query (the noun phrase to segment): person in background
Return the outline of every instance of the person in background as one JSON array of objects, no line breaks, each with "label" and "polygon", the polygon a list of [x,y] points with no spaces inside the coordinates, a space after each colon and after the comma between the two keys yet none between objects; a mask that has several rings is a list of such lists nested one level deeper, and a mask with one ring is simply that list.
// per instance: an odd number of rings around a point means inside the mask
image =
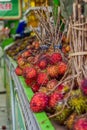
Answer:
[{"label": "person in background", "polygon": [[24,20],[20,20],[20,21],[17,28],[16,33],[17,34],[21,36],[19,37],[23,37],[24,36],[24,32],[27,25],[27,22]]}]

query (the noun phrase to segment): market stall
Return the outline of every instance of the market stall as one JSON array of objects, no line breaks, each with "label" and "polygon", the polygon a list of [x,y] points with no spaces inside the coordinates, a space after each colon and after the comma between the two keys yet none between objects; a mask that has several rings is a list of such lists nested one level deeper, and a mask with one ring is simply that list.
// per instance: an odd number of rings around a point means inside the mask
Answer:
[{"label": "market stall", "polygon": [[[4,50],[5,52],[5,83],[7,87],[8,98],[8,102],[9,112],[11,111],[9,118],[12,119],[12,130],[68,130],[66,129],[73,130],[87,130],[87,71],[87,39],[86,32],[87,34],[87,28],[86,7],[87,3],[81,1],[77,1],[69,3],[62,1],[60,3],[60,7],[58,8],[59,3],[55,0],[56,8],[53,14],[52,10],[52,6],[50,12],[47,5],[40,8],[34,7],[33,13],[38,20],[38,24],[34,23],[35,26],[30,26],[30,23],[27,24],[31,27],[31,32],[29,35],[16,40],[9,46],[6,46]],[[31,6],[31,10],[27,9],[27,12],[23,15],[27,15],[27,13],[31,12],[33,8]],[[68,14],[68,7],[70,8],[70,12]],[[64,6],[64,3],[66,3],[67,7]],[[59,8],[64,7],[61,9]]]}]

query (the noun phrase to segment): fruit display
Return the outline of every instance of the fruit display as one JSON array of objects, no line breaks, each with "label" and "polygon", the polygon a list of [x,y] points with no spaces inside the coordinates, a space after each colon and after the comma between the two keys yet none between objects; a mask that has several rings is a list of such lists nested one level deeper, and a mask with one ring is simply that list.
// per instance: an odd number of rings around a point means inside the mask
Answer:
[{"label": "fruit display", "polygon": [[[7,54],[14,59],[15,59],[17,55],[21,53],[26,47],[34,41],[35,38],[36,40],[36,37],[31,36],[29,37],[25,37],[24,39],[20,39],[14,42],[14,44],[6,49],[6,54]],[[27,52],[23,53],[23,57],[26,57],[30,55],[30,52],[25,51]]]},{"label": "fruit display", "polygon": [[[70,44],[67,40],[64,34],[59,30],[62,30],[57,27],[56,26],[56,31],[53,25],[52,24],[48,22],[48,16],[46,13],[47,21],[43,19],[42,12],[38,11],[36,12],[35,12],[43,28],[45,28],[44,39],[37,31],[33,29],[35,32],[38,38],[38,40],[36,39],[28,41],[29,44],[22,50],[21,47],[17,49],[16,53],[12,50],[14,50],[14,44],[11,48],[6,51],[8,55],[14,57],[17,63],[17,66],[15,70],[16,75],[21,76],[23,76],[27,85],[27,87],[31,88],[34,93],[30,101],[30,108],[32,112],[37,113],[45,111],[50,119],[51,117],[53,121],[54,121],[61,125],[65,126],[68,130],[87,130],[87,117],[83,117],[80,115],[85,115],[87,112],[87,65],[86,67],[87,59],[87,53],[85,48],[87,48],[87,39],[84,31],[85,27],[85,25],[83,30],[82,18],[77,18],[81,20],[82,21],[80,21],[76,19],[69,20],[71,25],[69,29],[71,29],[70,34]],[[13,55],[10,55],[9,51],[13,51]],[[59,46],[61,40],[61,49]],[[84,44],[83,39],[85,39],[85,43]],[[24,43],[27,43],[25,39]],[[75,17],[74,15],[73,13],[73,17]],[[78,3],[73,3],[76,4]],[[53,31],[54,28],[54,33]],[[16,59],[15,57],[16,54]],[[76,120],[74,119],[77,118]]]}]

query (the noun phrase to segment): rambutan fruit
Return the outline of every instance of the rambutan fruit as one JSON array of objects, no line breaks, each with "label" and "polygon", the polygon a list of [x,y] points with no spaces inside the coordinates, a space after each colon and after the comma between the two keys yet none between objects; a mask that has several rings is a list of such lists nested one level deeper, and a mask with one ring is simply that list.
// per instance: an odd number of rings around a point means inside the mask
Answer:
[{"label": "rambutan fruit", "polygon": [[22,74],[22,70],[18,65],[15,70],[16,75],[21,76]]},{"label": "rambutan fruit", "polygon": [[82,117],[84,118],[79,118],[74,124],[73,130],[87,130],[87,118]]},{"label": "rambutan fruit", "polygon": [[87,110],[87,101],[85,95],[84,97],[80,91],[77,93],[76,90],[73,90],[73,93],[71,93],[71,97],[69,99],[68,103],[72,110],[73,110],[79,115],[86,112]]},{"label": "rambutan fruit", "polygon": [[32,79],[36,78],[37,74],[37,72],[35,68],[31,67],[27,70],[29,71],[26,73],[26,78],[29,78],[27,79],[32,78],[34,78]]},{"label": "rambutan fruit", "polygon": [[42,69],[46,69],[47,65],[47,61],[44,59],[42,60],[40,60],[38,64],[39,68]]},{"label": "rambutan fruit", "polygon": [[73,112],[65,122],[64,124],[65,124],[68,129],[68,130],[72,130],[74,122],[77,116],[77,115],[74,111],[74,114]]},{"label": "rambutan fruit", "polygon": [[23,69],[23,75],[26,79],[26,74],[27,74],[30,67],[26,67],[24,68]]},{"label": "rambutan fruit", "polygon": [[40,87],[39,90],[39,92],[46,93],[48,92],[48,89],[47,88],[43,86],[44,87]]},{"label": "rambutan fruit", "polygon": [[41,112],[45,110],[48,104],[48,96],[44,93],[39,92],[35,94],[32,98],[30,102],[30,107],[33,112]]},{"label": "rambutan fruit", "polygon": [[59,94],[58,92],[54,92],[50,95],[49,100],[49,107],[54,108],[58,103],[59,102],[63,99],[63,94]]},{"label": "rambutan fruit", "polygon": [[34,84],[35,80],[34,79],[30,79],[26,78],[25,81],[26,84],[30,87]]},{"label": "rambutan fruit", "polygon": [[39,49],[40,45],[39,41],[34,41],[32,44],[32,45],[35,49]]},{"label": "rambutan fruit", "polygon": [[40,85],[46,85],[48,83],[49,79],[47,74],[43,72],[42,72],[38,74],[37,79],[37,83]]},{"label": "rambutan fruit", "polygon": [[59,72],[58,71],[58,66],[56,65],[52,65],[47,68],[47,73],[50,77],[54,78],[58,77]]},{"label": "rambutan fruit", "polygon": [[25,63],[24,59],[22,57],[18,59],[17,62],[20,67],[24,65]]},{"label": "rambutan fruit", "polygon": [[56,92],[57,90],[59,94],[60,93],[64,94],[68,92],[70,88],[68,87],[70,86],[68,86],[61,84],[57,87]]},{"label": "rambutan fruit", "polygon": [[51,79],[53,80],[48,81],[46,88],[47,88],[49,92],[51,90],[57,85],[58,81],[55,79]]},{"label": "rambutan fruit", "polygon": [[38,92],[38,91],[40,87],[36,82],[35,84],[31,85],[31,88],[34,93],[37,92]]},{"label": "rambutan fruit", "polygon": [[[66,120],[69,116],[71,114],[71,109],[66,106],[65,106],[65,108],[63,109],[63,106],[64,104],[61,102],[56,107],[55,109],[56,109],[55,113],[54,113],[56,116],[53,119],[58,122],[58,123],[61,124],[61,125],[64,124],[65,121],[66,121]],[[56,115],[59,112],[60,112],[60,114]],[[62,110],[62,112],[60,112]],[[63,110],[62,110],[63,109]]]},{"label": "rambutan fruit", "polygon": [[84,79],[81,84],[81,88],[84,94],[87,95],[87,79]]},{"label": "rambutan fruit", "polygon": [[27,50],[28,51],[23,52],[22,55],[23,58],[26,58],[31,56],[31,52]]},{"label": "rambutan fruit", "polygon": [[33,64],[34,60],[34,58],[35,57],[31,56],[26,59],[28,63]]},{"label": "rambutan fruit", "polygon": [[67,64],[63,62],[59,62],[58,67],[58,71],[60,75],[63,75],[67,70]]},{"label": "rambutan fruit", "polygon": [[61,61],[62,61],[62,57],[60,53],[53,53],[50,58],[51,58],[51,62],[54,64],[56,64]]}]

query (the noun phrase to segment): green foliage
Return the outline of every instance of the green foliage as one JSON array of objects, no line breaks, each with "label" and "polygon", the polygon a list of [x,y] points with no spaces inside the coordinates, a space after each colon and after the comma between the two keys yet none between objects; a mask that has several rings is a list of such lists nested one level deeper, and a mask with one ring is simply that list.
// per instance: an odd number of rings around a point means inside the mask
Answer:
[{"label": "green foliage", "polygon": [[84,6],[84,14],[87,18],[87,3],[85,3]]},{"label": "green foliage", "polygon": [[[60,4],[61,12],[62,15],[65,19],[69,19],[70,16],[72,16],[73,6],[73,4],[75,0],[60,0]],[[84,11],[82,12],[86,17],[87,15],[87,2],[81,1],[80,2],[80,3]]]},{"label": "green foliage", "polygon": [[60,0],[60,3],[61,13],[64,18],[67,19],[72,15],[72,9],[73,5],[72,7],[74,0]]}]

